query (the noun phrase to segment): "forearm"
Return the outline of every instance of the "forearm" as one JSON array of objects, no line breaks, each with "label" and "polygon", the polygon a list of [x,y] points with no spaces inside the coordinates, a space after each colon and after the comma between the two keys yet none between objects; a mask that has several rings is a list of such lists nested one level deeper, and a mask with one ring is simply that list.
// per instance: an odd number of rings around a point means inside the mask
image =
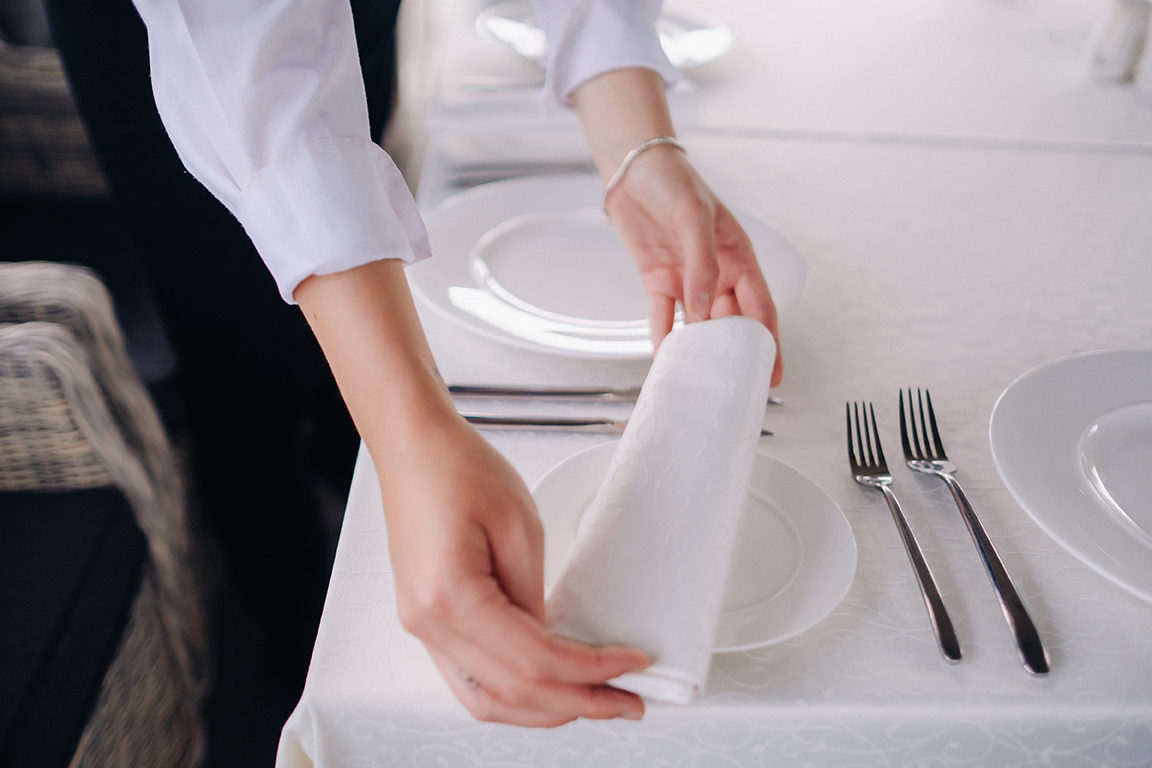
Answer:
[{"label": "forearm", "polygon": [[424,337],[400,260],[387,259],[335,274],[309,277],[295,290],[295,296],[327,358],[351,414],[377,465],[395,466],[409,438],[441,420],[455,418],[455,410],[437,374],[433,357]]}]

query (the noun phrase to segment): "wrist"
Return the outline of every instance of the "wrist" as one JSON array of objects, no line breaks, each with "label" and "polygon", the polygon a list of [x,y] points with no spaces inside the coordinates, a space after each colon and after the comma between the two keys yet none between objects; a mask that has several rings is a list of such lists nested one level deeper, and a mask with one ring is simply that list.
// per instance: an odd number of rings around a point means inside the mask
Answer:
[{"label": "wrist", "polygon": [[611,178],[627,154],[642,141],[656,137],[676,137],[668,109],[663,81],[655,71],[642,68],[625,68],[606,72],[583,83],[572,93],[572,100],[597,167],[605,181]]},{"label": "wrist", "polygon": [[626,154],[611,177],[605,181],[602,196],[602,207],[606,216],[608,213],[607,204],[609,196],[616,187],[622,182],[630,167],[644,153],[666,147],[686,153],[686,148],[677,140],[669,135],[647,139],[640,142]]}]

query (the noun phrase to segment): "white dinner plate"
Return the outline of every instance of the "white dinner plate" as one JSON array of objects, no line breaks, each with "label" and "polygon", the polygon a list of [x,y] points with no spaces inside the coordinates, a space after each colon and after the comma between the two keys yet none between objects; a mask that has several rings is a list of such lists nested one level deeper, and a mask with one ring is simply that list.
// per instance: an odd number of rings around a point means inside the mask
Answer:
[{"label": "white dinner plate", "polygon": [[[738,528],[736,543],[713,651],[718,652],[746,650],[787,639],[815,625],[840,603],[854,578],[857,557],[854,535],[839,506],[819,487],[797,471],[760,452],[755,457],[751,483]],[[559,463],[541,479],[532,492],[545,526],[545,583],[548,590],[558,577],[574,541],[581,516],[596,495],[619,441],[610,441],[584,450]]]},{"label": "white dinner plate", "polygon": [[[664,53],[673,65],[682,69],[693,67],[720,58],[732,48],[733,34],[723,25],[702,15],[694,9],[669,7],[663,9],[657,24],[657,30]],[[503,0],[487,7],[477,16],[476,30],[482,37],[498,46],[509,48],[521,56],[543,64],[548,51],[543,31],[539,29],[529,0]]]},{"label": "white dinner plate", "polygon": [[[465,330],[520,348],[573,357],[637,359],[652,355],[647,329],[647,301],[637,272],[610,222],[601,213],[601,181],[594,173],[517,178],[484,185],[448,198],[425,217],[434,256],[407,269],[411,289],[422,302]],[[806,282],[806,266],[797,251],[774,227],[753,215],[734,211],[752,243],[780,314],[797,302]]]},{"label": "white dinner plate", "polygon": [[1047,363],[1018,378],[1001,394],[991,417],[990,436],[993,459],[1006,487],[1024,510],[1053,539],[1092,569],[1143,599],[1152,602],[1152,351],[1092,352]]}]

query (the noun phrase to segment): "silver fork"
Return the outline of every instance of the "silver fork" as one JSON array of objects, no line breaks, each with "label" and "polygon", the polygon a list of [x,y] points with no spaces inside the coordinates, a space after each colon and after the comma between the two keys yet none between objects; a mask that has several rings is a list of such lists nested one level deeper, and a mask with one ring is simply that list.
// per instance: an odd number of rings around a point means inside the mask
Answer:
[{"label": "silver fork", "polygon": [[[958,640],[934,579],[896,498],[890,487],[893,480],[885,461],[871,403],[862,409],[855,404],[846,404],[847,437],[850,468],[857,483],[879,489],[884,495],[910,560],[941,651],[946,661],[956,663],[962,658]],[[860,410],[864,411],[863,428],[861,424]]]},{"label": "silver fork", "polygon": [[[1035,675],[1046,675],[1049,670],[1049,661],[1037,630],[1011,580],[995,548],[973,510],[963,490],[952,474],[956,469],[946,455],[940,436],[929,392],[917,390],[918,419],[909,388],[907,419],[904,404],[904,391],[900,391],[900,421],[903,452],[908,466],[916,471],[937,476],[946,483],[974,542],[997,596],[1003,614],[1012,632],[1023,664],[1028,671]],[[927,421],[925,417],[925,398],[927,402]],[[931,428],[931,443],[928,430],[929,424]]]}]

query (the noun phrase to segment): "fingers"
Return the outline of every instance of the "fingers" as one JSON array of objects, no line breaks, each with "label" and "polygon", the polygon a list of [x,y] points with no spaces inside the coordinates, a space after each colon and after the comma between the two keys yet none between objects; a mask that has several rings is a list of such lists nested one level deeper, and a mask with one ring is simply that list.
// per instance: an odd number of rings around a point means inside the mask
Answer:
[{"label": "fingers", "polygon": [[675,309],[675,300],[668,296],[655,293],[648,293],[649,330],[654,352],[658,349],[663,340],[670,332],[674,323]]},{"label": "fingers", "polygon": [[447,654],[467,667],[495,664],[508,671],[509,676],[526,680],[599,684],[626,672],[648,667],[648,657],[634,649],[616,646],[598,648],[547,634],[543,623],[510,601],[491,574],[461,571],[443,577],[438,584],[409,596],[401,591],[398,608],[403,626],[427,644]]},{"label": "fingers", "polygon": [[[474,717],[482,721],[506,723],[526,727],[555,727],[580,717],[596,719],[610,719],[618,717],[635,720],[640,720],[644,712],[643,702],[635,695],[605,686],[567,686],[573,690],[558,694],[555,690],[549,692],[548,709],[542,709],[530,698],[508,698],[461,668],[454,667],[452,659],[432,650],[431,655],[452,691]],[[556,706],[562,699],[579,701],[576,705],[562,709]]]},{"label": "fingers", "polygon": [[776,345],[776,351],[770,385],[774,387],[780,383],[783,372],[782,354],[778,329],[777,313],[766,283],[758,270],[755,274],[738,281],[734,288],[734,294],[740,313],[764,324],[773,335]]},{"label": "fingers", "polygon": [[718,264],[713,214],[708,208],[701,206],[693,224],[682,237],[684,250],[683,302],[686,310],[686,318],[689,322],[709,319],[721,269]]},{"label": "fingers", "polygon": [[732,291],[726,291],[717,296],[712,305],[711,314],[711,318],[719,318],[732,316],[741,314],[741,309],[735,295]]},{"label": "fingers", "polygon": [[783,368],[776,309],[767,284],[760,269],[750,241],[733,215],[722,203],[717,203],[717,242],[719,258],[722,265],[721,286],[730,286],[730,292],[721,294],[713,308],[713,316],[725,316],[729,314],[739,314],[759,321],[772,333],[776,343],[776,352],[770,386],[777,386],[782,378]]},{"label": "fingers", "polygon": [[[514,710],[533,711],[570,719],[574,717],[605,718],[640,715],[643,706],[634,696],[610,689],[602,690],[604,682],[620,675],[648,667],[648,657],[635,649],[624,647],[595,647],[549,634],[542,622],[511,602],[492,573],[486,573],[477,560],[468,568],[445,568],[438,586],[417,594],[420,605],[407,601],[400,607],[404,625],[430,648],[479,681],[491,695]],[[499,717],[502,710],[481,697],[466,697],[458,684],[453,687],[462,700],[477,707],[477,717]]]},{"label": "fingers", "polygon": [[520,680],[592,684],[600,684],[624,673],[646,668],[650,661],[638,650],[622,646],[595,647],[547,633],[543,624],[509,603],[497,592],[491,592],[486,598],[458,617],[456,633],[441,645],[441,649],[462,657],[479,651],[489,661],[508,671],[509,676]]},{"label": "fingers", "polygon": [[[546,633],[542,624],[495,592],[458,617],[454,627],[446,627],[425,641],[457,697],[479,718],[542,726],[558,724],[577,717],[604,719],[623,717],[638,719],[643,713],[643,704],[636,696],[603,685],[607,680],[648,666],[648,660],[641,652],[625,647],[594,647]],[[454,680],[453,669],[468,671]]]},{"label": "fingers", "polygon": [[572,720],[575,716],[569,717],[511,706],[498,699],[486,688],[456,665],[453,660],[441,653],[429,648],[430,654],[445,681],[456,697],[476,719],[487,722],[499,722],[524,727],[556,727]]}]

